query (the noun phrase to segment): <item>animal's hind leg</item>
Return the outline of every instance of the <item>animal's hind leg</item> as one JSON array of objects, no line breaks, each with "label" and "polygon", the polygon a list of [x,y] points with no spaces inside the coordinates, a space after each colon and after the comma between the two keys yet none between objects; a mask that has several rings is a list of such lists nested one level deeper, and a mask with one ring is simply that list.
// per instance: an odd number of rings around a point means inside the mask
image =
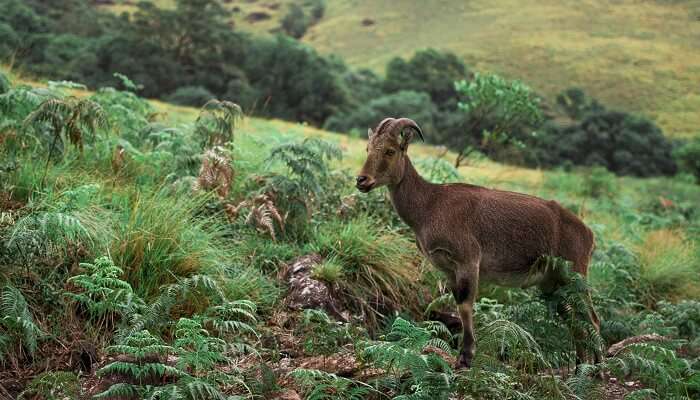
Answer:
[{"label": "animal's hind leg", "polygon": [[475,352],[475,341],[473,321],[473,307],[478,286],[478,274],[469,272],[465,273],[457,273],[452,289],[453,295],[456,301],[463,327],[463,341],[459,356],[457,361],[456,368],[470,368]]},{"label": "animal's hind leg", "polygon": [[[593,307],[590,291],[581,294],[583,301],[586,305],[586,310],[571,309],[571,305],[566,304],[563,296],[558,295],[557,312],[562,319],[568,326],[574,341],[576,356],[576,366],[588,361],[588,353],[585,342],[590,337],[584,326],[576,323],[582,318],[592,325],[598,334],[600,331],[600,323],[597,315]],[[556,291],[572,282],[569,271],[558,268],[548,269],[546,278],[540,286],[543,293],[547,296],[554,295]],[[594,349],[594,362],[599,363],[602,359],[602,354],[599,349]]]}]

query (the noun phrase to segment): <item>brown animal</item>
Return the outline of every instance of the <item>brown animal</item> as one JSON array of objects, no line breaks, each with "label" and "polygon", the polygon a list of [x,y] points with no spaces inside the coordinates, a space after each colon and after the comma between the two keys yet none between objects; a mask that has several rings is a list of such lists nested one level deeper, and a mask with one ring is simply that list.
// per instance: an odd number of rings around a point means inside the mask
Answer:
[{"label": "brown animal", "polygon": [[[423,179],[417,172],[407,154],[408,145],[416,133],[423,139],[422,131],[414,121],[406,118],[385,118],[374,130],[370,129],[366,160],[356,180],[356,187],[364,193],[381,186],[388,186],[392,204],[403,221],[414,231],[419,249],[433,265],[444,272],[458,307],[463,326],[463,345],[457,363],[457,368],[470,366],[475,349],[472,315],[479,282],[484,281],[512,287],[525,287],[537,285],[549,293],[564,283],[561,274],[549,270],[539,273],[533,270],[533,265],[544,256],[556,256],[572,262],[574,271],[585,276],[594,246],[594,235],[578,217],[555,202],[523,194],[458,183],[450,184],[432,184]],[[594,326],[599,330],[599,320],[593,311],[589,317]],[[577,348],[577,364],[582,361],[585,354],[583,348]]]}]

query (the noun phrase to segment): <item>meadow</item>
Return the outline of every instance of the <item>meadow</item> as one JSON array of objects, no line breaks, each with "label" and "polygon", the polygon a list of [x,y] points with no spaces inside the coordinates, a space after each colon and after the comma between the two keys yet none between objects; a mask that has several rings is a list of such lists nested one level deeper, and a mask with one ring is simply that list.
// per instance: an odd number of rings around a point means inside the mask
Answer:
[{"label": "meadow", "polygon": [[[587,283],[576,276],[557,296],[567,303],[569,319],[558,319],[551,298],[534,291],[482,286],[476,312],[478,353],[471,370],[453,370],[461,330],[454,326],[454,304],[439,273],[420,257],[408,228],[398,220],[383,191],[360,195],[353,187],[353,176],[364,160],[366,139],[324,131],[307,125],[248,117],[232,102],[209,101],[201,110],[141,99],[129,78],[121,77],[120,89],[106,88],[90,91],[76,83],[35,80],[3,68],[0,83],[0,267],[0,397],[32,399],[94,398],[209,399],[268,398],[533,399],[692,399],[700,397],[700,188],[690,175],[649,178],[619,177],[601,168],[538,170],[499,164],[475,153],[457,170],[452,165],[453,153],[429,145],[413,144],[408,152],[424,177],[436,182],[464,182],[524,192],[556,200],[582,217],[595,232],[597,244]],[[300,309],[289,300],[295,287],[293,265],[303,265],[309,273],[302,279],[326,290],[334,305]],[[586,342],[609,353],[604,362],[574,368],[572,328],[587,331]],[[584,311],[580,296],[589,286],[603,325],[600,334],[578,324],[577,315]]]}]

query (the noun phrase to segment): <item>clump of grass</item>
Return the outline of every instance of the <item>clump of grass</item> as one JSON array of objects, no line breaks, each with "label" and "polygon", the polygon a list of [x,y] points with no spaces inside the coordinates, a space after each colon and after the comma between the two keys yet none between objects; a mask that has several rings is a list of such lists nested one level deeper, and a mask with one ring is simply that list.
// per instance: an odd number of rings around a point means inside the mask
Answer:
[{"label": "clump of grass", "polygon": [[225,232],[222,226],[210,217],[195,214],[207,200],[207,196],[175,199],[167,196],[161,191],[151,195],[136,195],[130,202],[130,206],[123,211],[111,252],[116,265],[120,266],[124,271],[126,279],[138,294],[144,297],[149,297],[157,293],[159,286],[175,282],[179,277],[186,277],[202,272],[212,272],[226,260],[231,251],[224,244],[222,238]]},{"label": "clump of grass", "polygon": [[700,261],[695,258],[695,248],[692,242],[687,240],[682,231],[669,229],[660,229],[648,233],[638,249],[640,260],[640,275],[646,290],[646,303],[651,306],[661,299],[700,298],[700,283],[697,282],[697,278],[700,273]]},{"label": "clump of grass", "polygon": [[370,327],[376,327],[378,319],[382,317],[382,312],[401,309],[405,311],[418,313],[420,309],[420,300],[417,282],[419,274],[416,262],[415,245],[403,236],[393,231],[376,226],[367,216],[347,221],[333,221],[318,227],[313,236],[310,246],[311,250],[319,253],[329,260],[322,269],[339,269],[335,267],[329,268],[328,264],[337,264],[342,267],[341,271],[344,278],[336,281],[344,297],[343,301],[352,309],[364,315]]},{"label": "clump of grass", "polygon": [[325,281],[332,284],[338,282],[343,276],[343,268],[342,264],[338,262],[335,258],[331,258],[323,261],[322,263],[315,265],[312,274],[314,278]]}]

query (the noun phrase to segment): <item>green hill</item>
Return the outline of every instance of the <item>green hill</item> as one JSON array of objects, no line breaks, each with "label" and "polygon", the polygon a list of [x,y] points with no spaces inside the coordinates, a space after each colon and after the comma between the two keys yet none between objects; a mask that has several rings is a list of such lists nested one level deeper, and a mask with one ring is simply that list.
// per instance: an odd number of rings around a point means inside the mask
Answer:
[{"label": "green hill", "polygon": [[[488,71],[523,80],[550,98],[565,89],[576,85],[612,107],[651,116],[671,137],[690,137],[700,132],[700,86],[700,4],[689,0],[621,0],[613,2],[601,0],[580,1],[539,0],[527,1],[448,0],[425,2],[419,1],[327,0],[324,17],[306,33],[303,40],[322,52],[338,54],[353,66],[369,68],[381,73],[391,57],[410,57],[415,50],[430,47],[452,51],[461,56],[475,70]],[[231,19],[237,29],[267,32],[277,27],[290,1],[263,1],[235,0],[224,3],[232,12]],[[110,7],[117,11],[132,10],[133,6],[116,5]],[[162,6],[172,6],[173,0],[157,0]]]},{"label": "green hill", "polygon": [[490,71],[526,81],[536,89],[551,96],[568,87],[578,86],[612,106],[653,116],[669,135],[689,136],[700,131],[700,86],[700,6],[690,1],[575,1],[541,0],[524,2],[515,0],[438,1],[434,2],[349,0],[328,2],[328,9],[323,20],[306,35],[305,41],[325,53],[337,53],[353,65],[381,71],[388,60],[395,56],[408,57],[416,48],[435,47],[452,51],[464,57],[467,63],[477,70]]}]

